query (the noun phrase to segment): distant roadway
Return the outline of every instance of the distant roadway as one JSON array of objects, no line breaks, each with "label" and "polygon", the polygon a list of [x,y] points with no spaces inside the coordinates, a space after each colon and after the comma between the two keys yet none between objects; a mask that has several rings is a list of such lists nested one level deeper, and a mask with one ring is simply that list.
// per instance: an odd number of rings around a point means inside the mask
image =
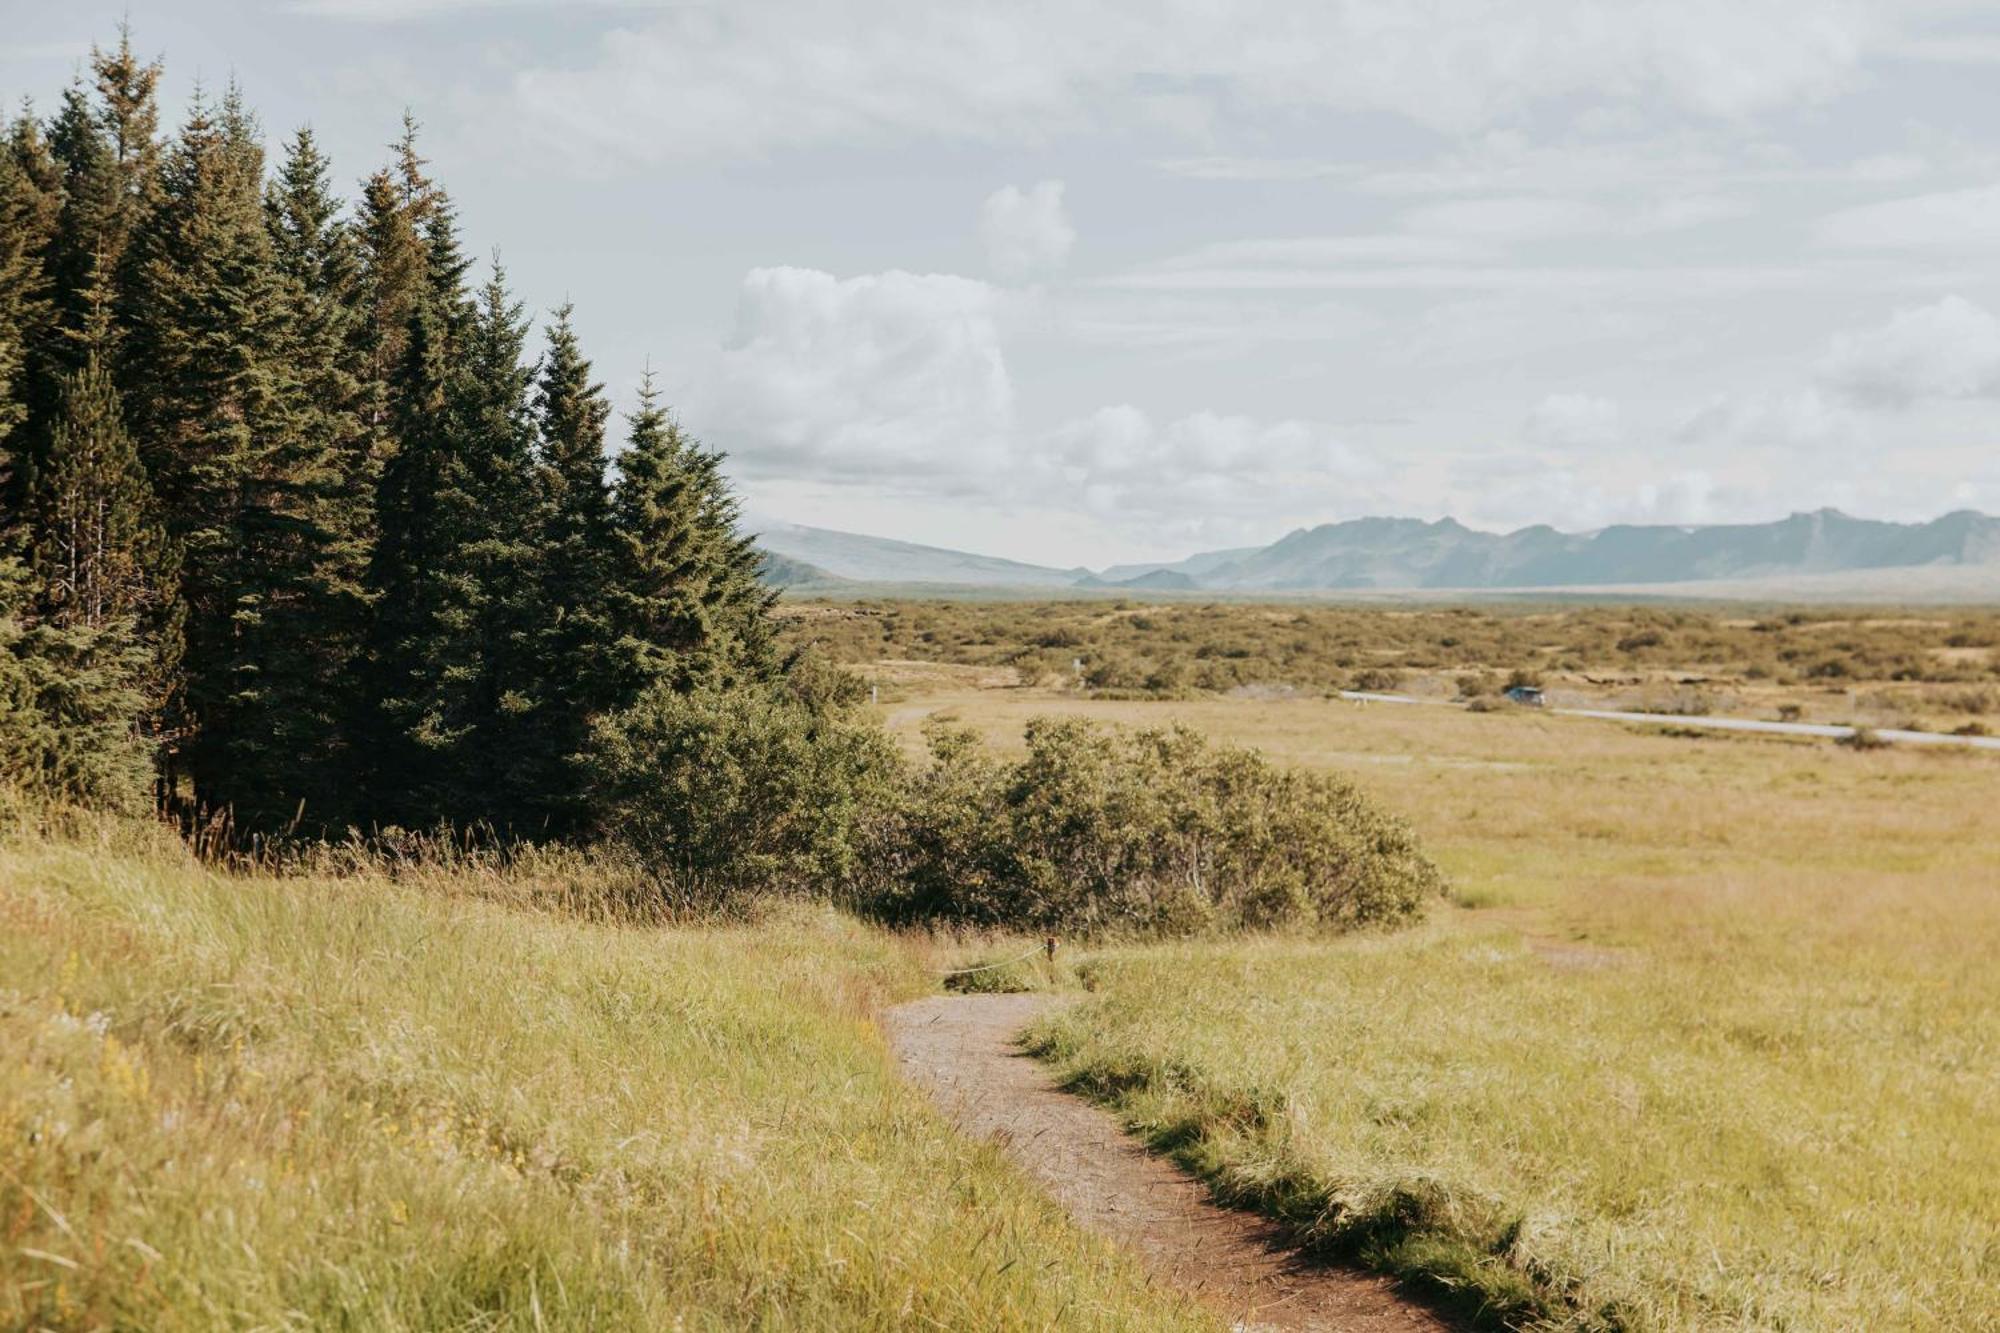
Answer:
[{"label": "distant roadway", "polygon": [[[1841,739],[1853,736],[1857,728],[1844,725],[1769,721],[1753,719],[1543,706],[1539,711],[1556,715],[1664,725],[1676,725],[1730,731]],[[2000,737],[1960,735],[1877,727],[1872,733],[1883,740],[1898,743],[1962,746],[2000,751]],[[1359,702],[1464,707],[1453,701],[1374,692],[1339,691],[1339,698]]]}]

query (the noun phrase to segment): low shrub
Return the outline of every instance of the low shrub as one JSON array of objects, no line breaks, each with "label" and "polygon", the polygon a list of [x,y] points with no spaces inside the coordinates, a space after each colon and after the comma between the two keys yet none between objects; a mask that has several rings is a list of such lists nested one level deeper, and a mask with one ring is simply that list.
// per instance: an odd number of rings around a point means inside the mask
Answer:
[{"label": "low shrub", "polygon": [[900,764],[887,734],[850,709],[817,709],[785,686],[683,694],[661,689],[598,723],[593,742],[594,801],[604,833],[628,847],[658,876],[681,893],[723,902],[745,894],[820,894],[849,892],[866,874],[862,856],[868,822],[892,805]]},{"label": "low shrub", "polygon": [[728,908],[770,894],[823,897],[889,919],[1088,936],[1183,935],[1214,929],[1359,926],[1408,919],[1443,890],[1443,878],[1407,829],[1338,777],[1277,767],[1253,751],[1212,746],[1191,730],[1129,731],[1072,719],[1036,719],[1026,729],[1026,755],[1008,763],[994,756],[971,731],[940,720],[927,726],[928,763],[907,764],[862,709],[814,707],[783,686],[768,690],[684,695],[661,691],[599,725],[593,755],[603,832],[652,874],[677,912],[701,901]]},{"label": "low shrub", "polygon": [[1444,889],[1443,877],[1401,822],[1377,810],[1352,786],[1332,776],[1276,767],[1253,751],[1213,746],[1188,729],[1127,731],[1076,720],[1043,718],[1029,723],[1026,756],[1012,764],[996,761],[970,732],[941,725],[930,730],[931,762],[910,777],[898,827],[881,862],[895,866],[876,905],[888,915],[1089,935],[1194,933],[1203,930],[1311,925],[1344,928],[1411,918]]}]

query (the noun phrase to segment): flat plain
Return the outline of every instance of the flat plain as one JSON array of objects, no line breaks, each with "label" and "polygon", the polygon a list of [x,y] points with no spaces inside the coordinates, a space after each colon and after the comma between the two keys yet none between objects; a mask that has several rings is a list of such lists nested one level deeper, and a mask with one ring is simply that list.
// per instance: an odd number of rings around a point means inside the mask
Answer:
[{"label": "flat plain", "polygon": [[1487,713],[1290,698],[1101,699],[1073,691],[954,686],[942,671],[886,711],[911,744],[923,718],[944,711],[1008,746],[1030,716],[1075,713],[1134,726],[1184,725],[1295,763],[1344,771],[1414,825],[1451,875],[1453,898],[1416,931],[1338,939],[1264,938],[1105,949],[1083,965],[1094,998],[1044,1025],[1038,1042],[1066,1074],[1233,1196],[1314,1228],[1324,1245],[1475,1291],[1517,1321],[1596,1327],[1989,1328],[2000,1320],[2000,763],[1988,756],[1713,736],[1507,710]]}]

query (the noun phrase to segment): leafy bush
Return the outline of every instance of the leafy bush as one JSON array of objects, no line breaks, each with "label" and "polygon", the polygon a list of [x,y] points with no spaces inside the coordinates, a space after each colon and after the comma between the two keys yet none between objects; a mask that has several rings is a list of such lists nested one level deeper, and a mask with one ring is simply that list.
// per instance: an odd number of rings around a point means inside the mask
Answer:
[{"label": "leafy bush", "polygon": [[1354,926],[1407,919],[1443,890],[1443,878],[1403,824],[1376,810],[1351,785],[1331,776],[1276,767],[1253,751],[1212,746],[1191,730],[1128,731],[1071,719],[1031,721],[1022,759],[1003,763],[968,730],[936,719],[926,729],[929,763],[904,765],[884,732],[857,709],[813,709],[783,688],[686,695],[660,691],[598,726],[594,757],[602,828],[654,875],[679,907],[731,905],[768,893],[827,897],[890,919],[1089,935],[1188,934],[1211,929]]},{"label": "leafy bush", "polygon": [[662,688],[597,724],[591,762],[596,807],[604,833],[633,850],[652,871],[683,894],[723,902],[751,893],[849,893],[861,874],[868,821],[878,819],[894,798],[899,761],[885,732],[846,710],[814,709],[783,685],[769,688],[681,694]]},{"label": "leafy bush", "polygon": [[1186,934],[1203,930],[1311,925],[1339,928],[1407,919],[1443,890],[1443,878],[1402,823],[1374,809],[1353,786],[1328,775],[1278,768],[1253,751],[1212,746],[1188,729],[1126,731],[1075,720],[1043,718],[1029,724],[1024,758],[1002,765],[967,731],[938,726],[930,731],[931,763],[912,776],[884,865],[893,867],[876,905],[888,915],[1087,934]]}]

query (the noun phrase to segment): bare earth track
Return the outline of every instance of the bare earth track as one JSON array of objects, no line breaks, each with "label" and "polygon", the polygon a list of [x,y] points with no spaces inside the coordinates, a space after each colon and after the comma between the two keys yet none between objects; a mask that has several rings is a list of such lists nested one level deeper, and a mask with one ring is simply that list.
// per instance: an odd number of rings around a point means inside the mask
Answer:
[{"label": "bare earth track", "polygon": [[1211,1203],[1205,1186],[1127,1137],[1112,1117],[1058,1088],[1044,1067],[1017,1051],[1020,1030],[1051,1001],[1049,996],[1022,994],[933,996],[894,1008],[884,1017],[888,1035],[904,1075],[928,1089],[965,1132],[993,1140],[1084,1227],[1136,1252],[1158,1280],[1188,1293],[1244,1330],[1434,1333],[1452,1327],[1430,1311],[1406,1301],[1387,1280],[1304,1259],[1288,1246],[1275,1224]]}]

